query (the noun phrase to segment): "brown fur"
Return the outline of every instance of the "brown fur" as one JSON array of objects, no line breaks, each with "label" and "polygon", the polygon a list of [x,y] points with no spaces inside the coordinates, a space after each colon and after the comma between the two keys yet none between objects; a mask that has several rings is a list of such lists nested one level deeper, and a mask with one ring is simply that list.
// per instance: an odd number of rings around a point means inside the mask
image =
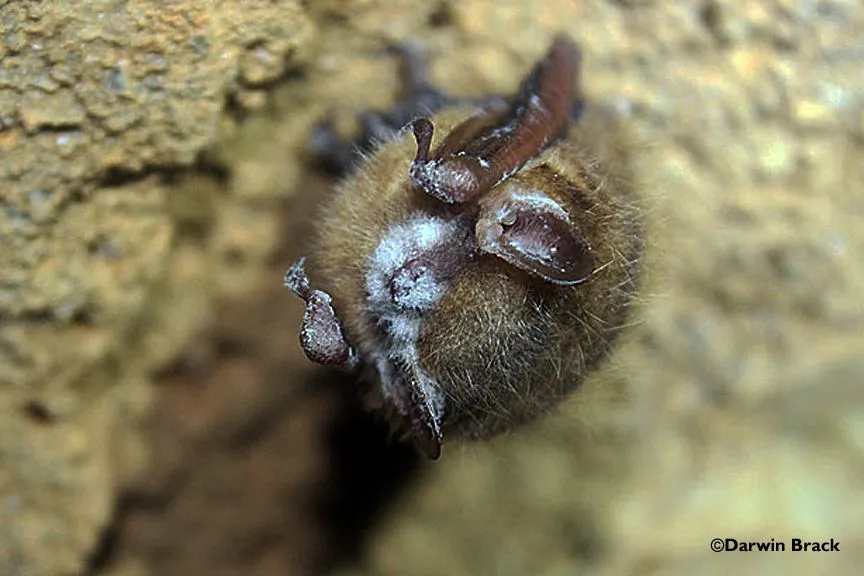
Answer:
[{"label": "brown fur", "polygon": [[[587,282],[573,286],[556,286],[520,271],[488,254],[461,272],[434,311],[424,320],[420,344],[421,364],[438,382],[446,396],[445,435],[485,438],[544,413],[575,389],[606,355],[626,321],[629,306],[636,295],[642,249],[642,225],[639,198],[631,179],[628,140],[613,118],[589,113],[573,127],[566,139],[550,148],[502,185],[537,186],[565,207],[593,249],[597,271]],[[432,213],[446,208],[411,185],[407,172],[416,149],[411,137],[383,145],[341,187],[326,208],[314,258],[320,274],[316,282],[332,295],[335,309],[344,322],[349,341],[365,356],[376,347],[376,331],[363,310],[366,264],[388,226],[420,208]],[[432,118],[438,136],[445,135],[472,110],[450,110]]]}]

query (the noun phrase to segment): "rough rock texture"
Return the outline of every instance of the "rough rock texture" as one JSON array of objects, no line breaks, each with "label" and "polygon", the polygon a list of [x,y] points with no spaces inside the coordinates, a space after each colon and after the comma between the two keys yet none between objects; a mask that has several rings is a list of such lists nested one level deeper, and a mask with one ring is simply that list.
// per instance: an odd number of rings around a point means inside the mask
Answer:
[{"label": "rough rock texture", "polygon": [[[170,172],[193,162],[203,148],[221,139],[227,103],[249,100],[248,94],[280,77],[309,37],[310,25],[295,1],[191,2],[35,1],[0,2],[0,323],[0,574],[54,575],[80,573],[110,517],[116,489],[142,461],[131,432],[151,393],[150,372],[174,356],[207,313],[209,263],[205,252],[189,248],[182,205],[196,202],[195,221],[214,220],[214,245],[239,253],[247,246],[252,256],[269,252],[276,237],[245,201],[237,199],[225,219],[217,217],[227,204],[207,203],[220,191],[185,178],[173,183]],[[232,231],[244,219],[259,222],[256,233]]]},{"label": "rough rock texture", "polygon": [[[301,359],[290,323],[299,320],[299,306],[278,288],[282,267],[302,250],[321,183],[305,178],[301,146],[313,121],[332,111],[338,127],[350,131],[355,111],[388,104],[397,86],[396,65],[383,49],[386,41],[417,36],[432,52],[437,83],[465,95],[509,91],[556,30],[567,30],[585,49],[585,88],[590,97],[632,116],[634,131],[644,143],[642,173],[652,232],[641,321],[609,366],[560,412],[533,426],[483,445],[446,446],[445,454],[400,501],[351,573],[415,575],[534,574],[852,573],[864,554],[862,447],[864,288],[864,192],[864,7],[853,1],[579,1],[325,1],[85,2],[0,2],[0,574],[42,576],[90,571],[114,574],[300,574],[321,572],[352,547],[388,485],[405,477],[404,455],[373,448],[380,439],[370,431],[364,449],[340,447],[334,436],[359,436],[349,400]],[[842,552],[830,554],[710,553],[713,537],[747,539],[838,538]],[[142,443],[134,432],[154,396]],[[353,523],[354,536],[336,533],[334,526]]]}]

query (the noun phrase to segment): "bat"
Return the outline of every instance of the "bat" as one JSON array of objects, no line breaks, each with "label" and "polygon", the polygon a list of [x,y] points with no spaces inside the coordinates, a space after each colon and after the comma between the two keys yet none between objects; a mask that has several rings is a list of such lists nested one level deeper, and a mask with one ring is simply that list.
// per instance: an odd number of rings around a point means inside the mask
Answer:
[{"label": "bat", "polygon": [[299,339],[309,360],[357,372],[400,429],[407,430],[422,453],[437,460],[444,438],[488,438],[546,413],[571,394],[608,355],[626,323],[638,291],[644,232],[640,195],[632,173],[631,145],[620,119],[585,105],[580,82],[581,51],[569,37],[559,34],[509,99],[494,96],[475,102],[449,96],[426,81],[426,64],[416,47],[401,46],[407,77],[406,98],[389,111],[360,115],[361,134],[355,142],[342,142],[325,121],[312,135],[316,150],[347,174],[317,220],[317,237],[309,257],[319,289],[311,289],[304,256],[290,267],[283,284],[307,303]]}]

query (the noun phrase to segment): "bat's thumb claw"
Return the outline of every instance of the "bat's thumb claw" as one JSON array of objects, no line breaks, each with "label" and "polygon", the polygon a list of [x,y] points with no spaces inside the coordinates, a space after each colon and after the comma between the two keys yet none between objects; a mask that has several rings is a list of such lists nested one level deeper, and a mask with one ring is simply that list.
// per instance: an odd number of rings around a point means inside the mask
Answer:
[{"label": "bat's thumb claw", "polygon": [[304,256],[296,260],[290,267],[286,273],[283,280],[283,285],[305,301],[308,297],[310,288],[309,280],[305,272],[305,265],[306,257]]}]

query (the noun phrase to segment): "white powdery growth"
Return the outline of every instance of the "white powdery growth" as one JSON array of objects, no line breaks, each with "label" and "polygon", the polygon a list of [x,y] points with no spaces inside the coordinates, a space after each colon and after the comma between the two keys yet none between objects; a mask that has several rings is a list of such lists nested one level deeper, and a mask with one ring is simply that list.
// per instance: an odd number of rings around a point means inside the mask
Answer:
[{"label": "white powdery growth", "polygon": [[[473,171],[464,165],[455,165],[451,162],[442,162],[438,160],[431,160],[412,167],[412,176],[415,182],[436,198],[451,202],[448,198],[448,189],[471,189],[476,185],[477,179]],[[488,163],[485,159],[481,159],[482,168],[488,168]]]},{"label": "white powdery growth", "polygon": [[[439,413],[443,410],[443,397],[436,382],[420,369],[418,344],[422,313],[431,310],[446,291],[448,283],[437,278],[432,267],[424,264],[436,249],[453,241],[458,234],[458,225],[454,222],[418,212],[403,223],[393,225],[387,230],[369,261],[366,278],[366,300],[369,313],[376,317],[378,327],[384,334],[379,348],[372,356],[372,362],[378,370],[384,395],[391,398],[399,394],[393,387],[406,383],[406,376],[417,383]],[[412,371],[412,375],[393,373],[405,367]]]},{"label": "white powdery growth", "polygon": [[544,212],[553,214],[565,221],[569,222],[569,215],[560,204],[542,192],[535,190],[523,190],[516,189],[507,196],[507,202],[502,204],[497,212],[499,219],[503,222],[510,217],[510,213],[513,205],[530,208],[540,213]]},{"label": "white powdery growth", "polygon": [[384,235],[369,262],[366,278],[367,301],[370,311],[381,317],[404,314],[407,309],[421,312],[431,309],[445,292],[447,286],[435,278],[434,271],[423,263],[423,258],[435,248],[452,240],[456,230],[456,225],[443,219],[424,214],[418,213],[405,222],[391,226]]}]

